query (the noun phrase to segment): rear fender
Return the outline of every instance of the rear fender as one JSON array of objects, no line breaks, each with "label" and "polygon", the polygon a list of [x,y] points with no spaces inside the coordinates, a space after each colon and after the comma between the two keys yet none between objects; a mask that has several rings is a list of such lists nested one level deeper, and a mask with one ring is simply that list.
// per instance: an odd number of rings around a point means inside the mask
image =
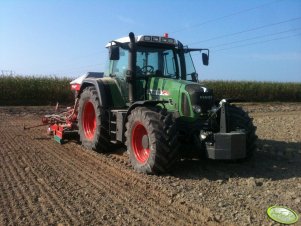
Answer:
[{"label": "rear fender", "polygon": [[105,92],[104,85],[101,79],[97,78],[86,78],[88,79],[84,79],[81,85],[80,90],[77,97],[79,98],[84,89],[91,86],[95,87],[96,90],[98,95],[100,106],[105,107],[109,106],[108,105],[107,96]]}]

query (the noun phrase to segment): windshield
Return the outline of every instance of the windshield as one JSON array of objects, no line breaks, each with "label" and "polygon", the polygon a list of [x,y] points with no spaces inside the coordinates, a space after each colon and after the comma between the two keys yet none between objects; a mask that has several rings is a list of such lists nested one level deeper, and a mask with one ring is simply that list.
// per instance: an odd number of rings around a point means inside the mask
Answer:
[{"label": "windshield", "polygon": [[137,76],[143,76],[150,75],[162,77],[173,78],[178,78],[178,73],[177,64],[175,60],[175,54],[173,50],[172,49],[154,48],[138,47],[137,52]]},{"label": "windshield", "polygon": [[185,52],[187,53],[184,53],[186,68],[186,80],[190,81],[194,81],[195,80],[196,72],[193,62],[190,52]]},{"label": "windshield", "polygon": [[[181,76],[184,80],[195,81],[196,71],[189,51],[185,52],[183,61],[180,60],[180,54],[174,49],[168,49],[164,48],[156,47],[137,46],[136,74],[136,76],[142,78],[148,76],[154,76],[168,78],[178,79],[181,72],[181,66],[180,62],[185,63],[186,67],[186,72],[185,76]],[[111,60],[108,65],[108,69],[105,73],[106,76],[113,76],[123,80],[125,79],[128,68],[128,64],[129,50],[120,47],[120,56],[119,60]]]}]

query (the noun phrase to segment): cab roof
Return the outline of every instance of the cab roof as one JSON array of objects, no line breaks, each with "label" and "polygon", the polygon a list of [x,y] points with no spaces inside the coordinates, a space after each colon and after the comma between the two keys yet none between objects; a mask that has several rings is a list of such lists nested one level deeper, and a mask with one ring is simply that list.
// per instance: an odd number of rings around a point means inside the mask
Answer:
[{"label": "cab roof", "polygon": [[[141,42],[150,43],[157,43],[177,46],[178,42],[175,39],[164,36],[165,37],[161,36],[143,35],[138,35],[140,36],[135,36],[135,41],[138,43],[143,43]],[[130,38],[127,36],[128,37],[123,37],[112,41],[107,44],[106,47],[108,47],[112,45],[115,45],[114,41],[122,43],[128,43],[130,42]]]}]

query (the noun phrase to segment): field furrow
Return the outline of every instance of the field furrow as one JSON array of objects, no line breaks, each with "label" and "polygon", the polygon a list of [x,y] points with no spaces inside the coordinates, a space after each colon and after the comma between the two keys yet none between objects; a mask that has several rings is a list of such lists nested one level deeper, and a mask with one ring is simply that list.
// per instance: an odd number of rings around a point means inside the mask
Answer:
[{"label": "field furrow", "polygon": [[165,225],[269,225],[270,221],[266,216],[266,208],[274,203],[289,206],[300,214],[301,182],[301,132],[299,126],[301,122],[301,105],[288,105],[272,105],[268,107],[261,105],[243,105],[254,119],[259,137],[258,148],[253,161],[239,164],[205,160],[186,160],[179,163],[171,174],[156,176],[136,173],[129,164],[127,155],[122,147],[116,151],[103,154],[88,150],[80,146],[77,142],[71,141],[63,145],[56,143],[52,138],[47,136],[45,127],[23,130],[23,126],[33,126],[39,124],[41,115],[46,111],[38,107],[0,108],[0,225]]}]

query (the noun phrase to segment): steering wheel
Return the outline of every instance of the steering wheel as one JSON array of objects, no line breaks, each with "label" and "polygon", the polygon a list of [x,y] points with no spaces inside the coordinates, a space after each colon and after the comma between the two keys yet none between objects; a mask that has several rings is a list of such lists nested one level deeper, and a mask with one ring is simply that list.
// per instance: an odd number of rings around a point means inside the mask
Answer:
[{"label": "steering wheel", "polygon": [[146,65],[142,67],[141,70],[141,71],[145,73],[149,73],[153,74],[154,72],[154,67],[150,65]]}]

